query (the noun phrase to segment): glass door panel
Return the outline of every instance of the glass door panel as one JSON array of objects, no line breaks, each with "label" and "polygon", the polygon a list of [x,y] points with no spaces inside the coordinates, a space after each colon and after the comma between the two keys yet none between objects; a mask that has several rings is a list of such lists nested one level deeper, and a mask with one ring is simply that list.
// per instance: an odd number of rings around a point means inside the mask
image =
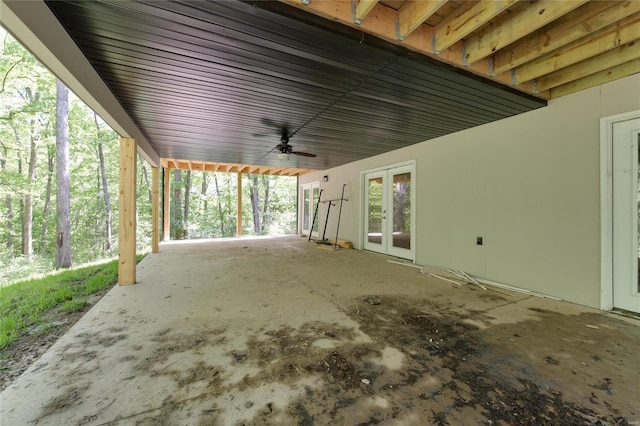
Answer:
[{"label": "glass door panel", "polygon": [[386,229],[385,190],[385,178],[386,174],[383,172],[373,172],[365,175],[365,197],[364,212],[365,216],[364,227],[364,249],[386,253],[386,240],[385,233]]},{"label": "glass door panel", "polygon": [[306,236],[310,235],[317,237],[318,231],[318,224],[319,220],[317,217],[315,224],[313,221],[316,207],[320,193],[319,183],[317,182],[306,184],[301,186],[301,206],[300,210],[301,220],[301,233]]},{"label": "glass door panel", "polygon": [[[314,186],[313,189],[313,193],[312,202],[310,208],[310,220],[313,221],[313,215],[315,214],[315,210],[317,205],[320,192],[320,190],[319,186]],[[319,225],[319,218],[316,218],[315,223],[313,223],[312,235],[317,236]]]},{"label": "glass door panel", "polygon": [[413,237],[414,203],[413,197],[415,196],[412,186],[413,181],[414,165],[392,168],[364,174],[363,190],[365,191],[363,208],[365,217],[363,222],[364,234],[363,243],[365,249],[392,255],[407,259],[414,259]]},{"label": "glass door panel", "polygon": [[310,228],[310,189],[306,187],[303,191],[303,223],[302,227],[303,233],[308,233]]},{"label": "glass door panel", "polygon": [[392,212],[393,216],[392,225],[392,246],[411,250],[411,172],[405,172],[405,173],[393,175],[392,188],[392,193],[393,207]]}]

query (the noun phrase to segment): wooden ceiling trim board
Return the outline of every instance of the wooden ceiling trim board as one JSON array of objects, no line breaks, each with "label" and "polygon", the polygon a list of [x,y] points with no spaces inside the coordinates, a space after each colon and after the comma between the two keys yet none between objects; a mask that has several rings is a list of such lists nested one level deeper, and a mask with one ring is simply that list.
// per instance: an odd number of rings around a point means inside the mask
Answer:
[{"label": "wooden ceiling trim board", "polygon": [[[355,12],[354,23],[361,24],[362,22],[371,11],[375,7],[379,0],[358,0],[356,4]],[[357,1],[353,0],[351,1]]]},{"label": "wooden ceiling trim board", "polygon": [[515,68],[514,78],[517,83],[531,80],[600,54],[624,44],[629,43],[640,38],[640,11],[624,19],[589,36],[575,41],[551,53]]},{"label": "wooden ceiling trim board", "polygon": [[441,8],[449,0],[409,0],[398,10],[398,38],[402,40],[404,39],[417,28],[421,25]]},{"label": "wooden ceiling trim board", "polygon": [[536,83],[538,90],[543,91],[562,85],[617,66],[640,57],[640,40],[635,41],[611,50],[605,53],[562,69],[553,73],[547,74],[537,79]]},{"label": "wooden ceiling trim board", "polygon": [[518,0],[482,0],[469,8],[462,7],[452,14],[449,15],[435,27],[434,36],[435,34],[435,50],[441,52],[445,50],[483,26],[509,8],[515,4]]},{"label": "wooden ceiling trim board", "polygon": [[[498,75],[489,74],[489,60],[482,60],[468,66],[463,63],[463,42],[459,41],[450,46],[446,50],[434,53],[432,40],[434,35],[434,28],[427,25],[421,25],[402,41],[398,40],[395,26],[397,15],[396,11],[380,4],[376,5],[369,15],[369,19],[365,19],[359,26],[352,22],[350,2],[342,1],[313,1],[307,5],[301,3],[297,0],[279,0],[280,2],[306,11],[329,20],[334,21],[365,32],[381,39],[427,56],[436,58],[440,61],[507,85],[512,86],[512,76],[503,73]],[[543,98],[542,94],[535,94],[530,84],[524,83],[515,87],[517,90]],[[462,9],[472,6],[475,2],[464,2]],[[511,4],[517,0],[510,0]]]},{"label": "wooden ceiling trim board", "polygon": [[470,64],[481,60],[553,21],[584,4],[588,0],[541,0],[533,3],[521,3],[509,14],[497,18],[484,28],[471,35],[465,42],[465,61]]},{"label": "wooden ceiling trim board", "polygon": [[537,31],[497,52],[493,57],[493,69],[496,74],[501,74],[513,68],[523,64],[594,32],[613,24],[618,21],[640,11],[640,1],[623,1],[619,2],[603,1],[589,1],[588,3],[569,13]]},{"label": "wooden ceiling trim board", "polygon": [[607,70],[602,71],[572,82],[550,89],[550,98],[553,99],[574,93],[583,90],[603,84],[607,82],[623,78],[635,74],[640,73],[640,58],[631,61]]}]

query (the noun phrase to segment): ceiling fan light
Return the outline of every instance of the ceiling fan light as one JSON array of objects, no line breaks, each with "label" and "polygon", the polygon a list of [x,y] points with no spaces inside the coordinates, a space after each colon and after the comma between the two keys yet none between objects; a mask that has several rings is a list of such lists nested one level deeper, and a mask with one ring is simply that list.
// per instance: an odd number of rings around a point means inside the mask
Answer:
[{"label": "ceiling fan light", "polygon": [[289,161],[290,155],[287,153],[279,153],[277,154],[279,158],[279,159],[287,161],[288,159]]}]

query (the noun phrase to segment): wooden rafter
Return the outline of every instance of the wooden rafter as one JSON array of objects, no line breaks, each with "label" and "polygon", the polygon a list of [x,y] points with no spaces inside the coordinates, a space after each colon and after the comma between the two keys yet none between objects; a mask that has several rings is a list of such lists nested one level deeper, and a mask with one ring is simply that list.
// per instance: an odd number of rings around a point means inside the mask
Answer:
[{"label": "wooden rafter", "polygon": [[[297,0],[279,0],[284,3],[305,10],[321,17],[353,27],[387,41],[512,87],[546,99],[565,92],[551,89],[571,82],[572,77],[581,81],[590,74],[608,75],[612,78],[620,73],[599,74],[607,69],[615,69],[639,57],[631,47],[631,43],[640,39],[640,0],[623,1],[603,0],[545,0],[529,1],[507,0],[451,1],[430,0],[384,1],[356,0],[331,0],[304,2]],[[578,72],[573,68],[561,75],[563,69],[588,60],[589,70]],[[606,53],[617,48],[624,54],[622,58]]]},{"label": "wooden rafter", "polygon": [[553,0],[541,0],[530,5],[525,3],[521,4],[511,13],[498,18],[481,30],[473,34],[465,42],[465,59],[467,63],[474,63],[490,55],[508,45],[584,4],[588,0],[567,0],[563,1]]},{"label": "wooden rafter", "polygon": [[597,33],[568,44],[542,57],[515,68],[514,77],[516,82],[528,81],[565,67],[606,52],[621,45],[640,39],[640,12],[639,12],[597,32]]},{"label": "wooden rafter", "polygon": [[398,10],[398,36],[401,40],[405,38],[434,14],[445,4],[447,3],[447,0],[409,0]]},{"label": "wooden rafter", "polygon": [[360,24],[371,11],[378,2],[378,0],[359,0],[357,3],[355,12],[354,23]]},{"label": "wooden rafter", "polygon": [[435,27],[435,50],[440,52],[450,47],[470,34],[483,26],[500,14],[515,4],[519,0],[482,0],[471,7],[465,8],[461,8],[462,12],[457,12],[448,16]]},{"label": "wooden rafter", "polygon": [[549,74],[537,79],[536,83],[538,90],[543,91],[562,85],[617,66],[633,60],[634,59],[640,57],[640,41],[626,44],[603,54],[583,61]]},{"label": "wooden rafter", "polygon": [[567,95],[596,86],[614,80],[622,78],[635,74],[640,73],[640,58],[633,59],[634,60],[583,78],[549,90],[551,98],[556,98]]},{"label": "wooden rafter", "polygon": [[493,57],[493,70],[496,74],[500,74],[586,36],[593,32],[614,24],[618,21],[640,11],[640,1],[623,1],[619,2],[601,1],[591,1],[586,4],[533,33],[529,36],[518,41],[497,52]]},{"label": "wooden rafter", "polygon": [[163,166],[173,165],[175,169],[186,170],[198,170],[212,172],[223,172],[249,174],[272,175],[301,176],[312,171],[311,169],[265,166],[241,164],[235,164],[199,161],[189,161],[177,159],[172,159],[162,158],[160,161]]}]

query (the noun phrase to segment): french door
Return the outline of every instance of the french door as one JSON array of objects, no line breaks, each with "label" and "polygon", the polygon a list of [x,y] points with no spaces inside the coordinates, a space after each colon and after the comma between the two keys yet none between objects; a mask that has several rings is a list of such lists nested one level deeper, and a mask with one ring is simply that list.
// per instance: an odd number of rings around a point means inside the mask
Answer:
[{"label": "french door", "polygon": [[301,227],[301,233],[307,236],[311,233],[312,237],[318,237],[318,217],[314,224],[313,221],[314,215],[320,192],[319,182],[306,184],[301,186],[301,216],[302,220]]},{"label": "french door", "polygon": [[363,225],[364,249],[391,255],[411,260],[415,260],[415,225],[415,193],[414,184],[415,164],[410,164],[364,173],[363,177],[364,203],[363,210],[364,214]]},{"label": "french door", "polygon": [[640,118],[627,120],[613,123],[612,164],[612,255],[613,289],[613,306],[635,312],[640,312],[640,275],[638,270],[639,244],[638,224],[639,220],[640,194],[639,189],[640,169],[639,158]]}]

